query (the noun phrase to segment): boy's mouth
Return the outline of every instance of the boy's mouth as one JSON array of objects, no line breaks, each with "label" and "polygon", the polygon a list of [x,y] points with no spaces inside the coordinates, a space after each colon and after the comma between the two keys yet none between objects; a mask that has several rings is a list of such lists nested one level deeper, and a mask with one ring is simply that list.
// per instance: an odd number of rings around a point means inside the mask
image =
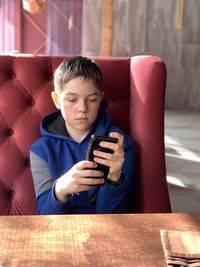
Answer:
[{"label": "boy's mouth", "polygon": [[74,119],[78,121],[84,121],[89,119],[86,117],[82,117],[80,118]]}]

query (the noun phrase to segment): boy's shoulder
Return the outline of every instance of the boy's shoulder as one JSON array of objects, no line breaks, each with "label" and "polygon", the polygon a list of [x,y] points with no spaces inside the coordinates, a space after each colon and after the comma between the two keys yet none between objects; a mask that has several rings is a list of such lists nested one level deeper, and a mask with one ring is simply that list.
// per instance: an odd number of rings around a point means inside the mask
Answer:
[{"label": "boy's shoulder", "polygon": [[42,147],[45,147],[55,143],[55,138],[53,138],[49,136],[42,136],[40,137],[34,141],[32,145],[31,146],[30,150],[38,149],[42,149]]},{"label": "boy's shoulder", "polygon": [[38,137],[34,142],[33,145],[36,144],[44,143],[49,142],[50,142],[52,138],[49,136],[42,136]]},{"label": "boy's shoulder", "polygon": [[54,151],[55,153],[59,146],[57,145],[56,144],[56,138],[53,138],[49,136],[42,136],[36,140],[31,146],[30,149],[30,153],[34,153],[35,154],[41,158],[46,161],[48,157],[48,155],[52,153]]}]

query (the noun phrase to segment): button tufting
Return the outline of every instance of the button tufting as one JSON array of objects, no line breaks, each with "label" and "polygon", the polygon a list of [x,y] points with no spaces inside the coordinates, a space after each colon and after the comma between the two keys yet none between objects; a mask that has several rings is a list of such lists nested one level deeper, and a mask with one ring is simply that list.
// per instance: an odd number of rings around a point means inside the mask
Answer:
[{"label": "button tufting", "polygon": [[7,191],[7,193],[10,199],[11,198],[14,196],[15,192],[14,190],[10,189]]},{"label": "button tufting", "polygon": [[35,105],[35,100],[31,98],[28,100],[28,105],[33,106]]},{"label": "button tufting", "polygon": [[12,136],[14,132],[11,128],[7,128],[5,131],[5,136]]},{"label": "button tufting", "polygon": [[9,69],[7,73],[8,77],[11,79],[15,79],[16,77],[16,73],[12,70],[14,69]]},{"label": "button tufting", "polygon": [[30,159],[28,158],[27,157],[24,161],[24,165],[28,167],[30,167]]}]

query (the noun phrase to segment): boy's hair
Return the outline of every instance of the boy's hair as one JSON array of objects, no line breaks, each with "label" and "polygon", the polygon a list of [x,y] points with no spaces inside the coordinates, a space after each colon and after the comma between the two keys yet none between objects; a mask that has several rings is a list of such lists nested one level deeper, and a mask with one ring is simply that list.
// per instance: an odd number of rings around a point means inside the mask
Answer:
[{"label": "boy's hair", "polygon": [[65,60],[59,65],[54,74],[54,89],[60,93],[63,89],[64,85],[70,81],[70,80],[75,78],[80,77],[84,78],[85,80],[89,80],[93,82],[96,87],[100,90],[101,90],[103,82],[102,74],[101,70],[97,64],[96,63],[96,62],[88,58],[80,56],[75,56],[77,57],[74,57],[69,60]]}]

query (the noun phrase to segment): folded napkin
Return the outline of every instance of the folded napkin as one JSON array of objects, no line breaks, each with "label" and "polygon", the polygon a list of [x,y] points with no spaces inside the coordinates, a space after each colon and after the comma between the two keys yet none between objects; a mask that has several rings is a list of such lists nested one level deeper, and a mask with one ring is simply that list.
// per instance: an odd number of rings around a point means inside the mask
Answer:
[{"label": "folded napkin", "polygon": [[200,231],[183,231],[163,230],[164,229],[160,230],[161,238],[167,266],[183,266],[196,267],[200,267]]}]

